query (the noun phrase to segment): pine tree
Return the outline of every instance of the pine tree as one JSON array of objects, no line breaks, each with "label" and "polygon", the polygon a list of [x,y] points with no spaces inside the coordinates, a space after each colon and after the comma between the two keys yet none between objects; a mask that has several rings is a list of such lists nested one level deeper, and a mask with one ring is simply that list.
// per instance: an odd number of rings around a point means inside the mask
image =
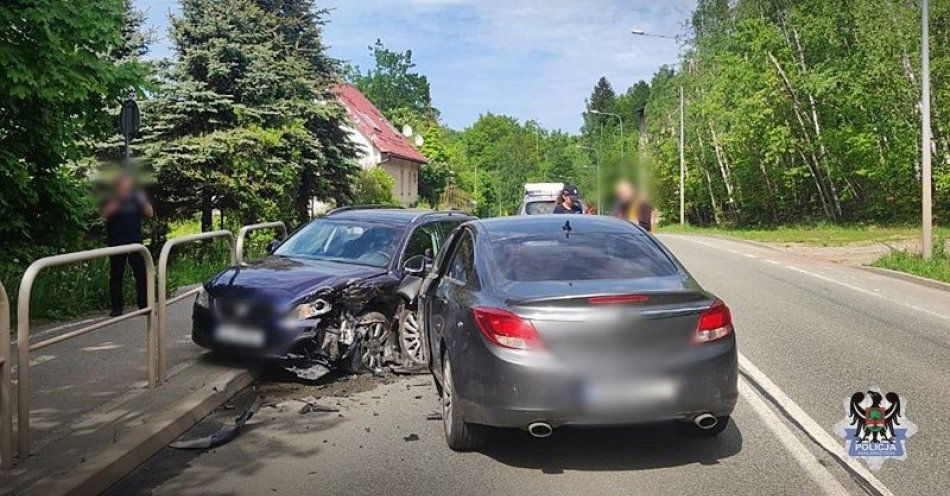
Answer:
[{"label": "pine tree", "polygon": [[[220,2],[209,0],[183,0],[181,15],[172,18],[171,36],[179,58],[166,72],[160,94],[154,105],[155,120],[148,132],[160,186],[156,199],[160,214],[175,219],[201,211],[203,231],[211,228],[212,210],[219,209],[232,221],[250,222],[264,218],[279,218],[287,221],[304,220],[308,198],[343,200],[349,198],[355,151],[340,127],[344,114],[329,90],[334,80],[331,61],[317,63],[317,49],[322,54],[317,20],[292,9],[276,8],[274,2],[265,2],[267,10],[251,0]],[[283,6],[310,4],[310,2],[281,2]]]},{"label": "pine tree", "polygon": [[600,127],[608,123],[609,116],[594,114],[590,111],[608,112],[612,111],[613,107],[616,102],[617,98],[616,94],[606,77],[601,77],[595,85],[591,95],[586,101],[585,123],[582,132],[589,136],[597,131]]}]

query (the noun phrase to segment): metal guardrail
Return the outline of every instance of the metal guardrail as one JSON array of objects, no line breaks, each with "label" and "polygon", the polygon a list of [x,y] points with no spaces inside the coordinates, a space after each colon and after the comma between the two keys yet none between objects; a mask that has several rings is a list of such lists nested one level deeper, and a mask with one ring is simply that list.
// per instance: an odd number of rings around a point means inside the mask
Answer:
[{"label": "metal guardrail", "polygon": [[12,364],[10,336],[10,320],[8,296],[2,282],[0,282],[0,468],[6,469],[12,466],[13,450],[12,409]]},{"label": "metal guardrail", "polygon": [[282,234],[282,239],[286,238],[288,234],[288,230],[283,222],[270,222],[264,223],[243,226],[239,231],[237,236],[235,249],[237,258],[236,265],[244,265],[244,244],[246,236],[250,231],[276,228],[280,230]]},{"label": "metal guardrail", "polygon": [[[155,387],[159,381],[158,369],[159,359],[157,328],[155,324],[155,269],[150,253],[143,244],[128,244],[119,246],[82,251],[43,258],[35,261],[28,267],[21,280],[19,288],[17,311],[18,367],[18,451],[22,460],[28,457],[30,452],[30,353],[49,346],[140,315],[147,315],[147,363],[149,387]],[[38,273],[46,268],[81,261],[119,255],[140,253],[145,264],[146,274],[147,307],[112,318],[35,343],[29,343],[30,327],[30,301],[33,284]]]},{"label": "metal guardrail", "polygon": [[187,243],[216,238],[227,238],[229,242],[230,262],[233,265],[237,264],[237,255],[234,236],[230,231],[224,230],[215,231],[178,237],[169,240],[164,244],[159,257],[158,268],[158,288],[156,305],[157,309],[159,364],[158,376],[160,381],[165,381],[167,370],[167,306],[200,292],[200,286],[170,299],[166,299],[167,287],[168,263],[171,250],[176,246]]}]

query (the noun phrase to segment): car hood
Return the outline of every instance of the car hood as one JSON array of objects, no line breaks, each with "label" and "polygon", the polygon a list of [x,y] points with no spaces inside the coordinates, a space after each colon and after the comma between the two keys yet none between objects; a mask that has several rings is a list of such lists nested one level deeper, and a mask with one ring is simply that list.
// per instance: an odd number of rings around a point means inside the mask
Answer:
[{"label": "car hood", "polygon": [[263,298],[275,304],[288,304],[318,288],[327,286],[336,287],[351,279],[367,279],[387,273],[383,268],[308,259],[277,256],[268,256],[243,266],[234,266],[216,275],[205,285],[211,297],[242,298]]}]

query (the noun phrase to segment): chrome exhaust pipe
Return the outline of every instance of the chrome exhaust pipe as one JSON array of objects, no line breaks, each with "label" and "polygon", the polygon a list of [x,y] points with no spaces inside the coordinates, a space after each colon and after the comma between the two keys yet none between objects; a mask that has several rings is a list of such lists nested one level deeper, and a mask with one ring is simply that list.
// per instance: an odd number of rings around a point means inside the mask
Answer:
[{"label": "chrome exhaust pipe", "polygon": [[527,429],[530,434],[536,438],[545,438],[551,436],[553,433],[553,428],[550,424],[543,422],[536,422],[528,425]]},{"label": "chrome exhaust pipe", "polygon": [[701,429],[706,430],[714,428],[718,423],[718,419],[714,416],[707,412],[696,416],[693,420],[694,424]]}]

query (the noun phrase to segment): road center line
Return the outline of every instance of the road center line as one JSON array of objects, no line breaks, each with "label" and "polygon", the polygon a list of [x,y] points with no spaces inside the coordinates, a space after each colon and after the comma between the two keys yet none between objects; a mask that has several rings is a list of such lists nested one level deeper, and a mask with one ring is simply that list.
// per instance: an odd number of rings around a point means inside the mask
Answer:
[{"label": "road center line", "polygon": [[[798,405],[740,352],[738,358],[740,371],[746,380],[774,404],[788,421],[795,425],[824,450],[828,453],[860,484],[872,494],[879,496],[893,496],[892,492],[866,468],[857,461],[847,456],[841,442],[831,436]],[[740,381],[740,386],[746,384]]]},{"label": "road center line", "polygon": [[829,470],[821,464],[818,460],[773,411],[743,377],[738,383],[739,393],[745,399],[768,428],[773,433],[810,477],[827,495],[849,495],[848,491],[843,487]]}]

